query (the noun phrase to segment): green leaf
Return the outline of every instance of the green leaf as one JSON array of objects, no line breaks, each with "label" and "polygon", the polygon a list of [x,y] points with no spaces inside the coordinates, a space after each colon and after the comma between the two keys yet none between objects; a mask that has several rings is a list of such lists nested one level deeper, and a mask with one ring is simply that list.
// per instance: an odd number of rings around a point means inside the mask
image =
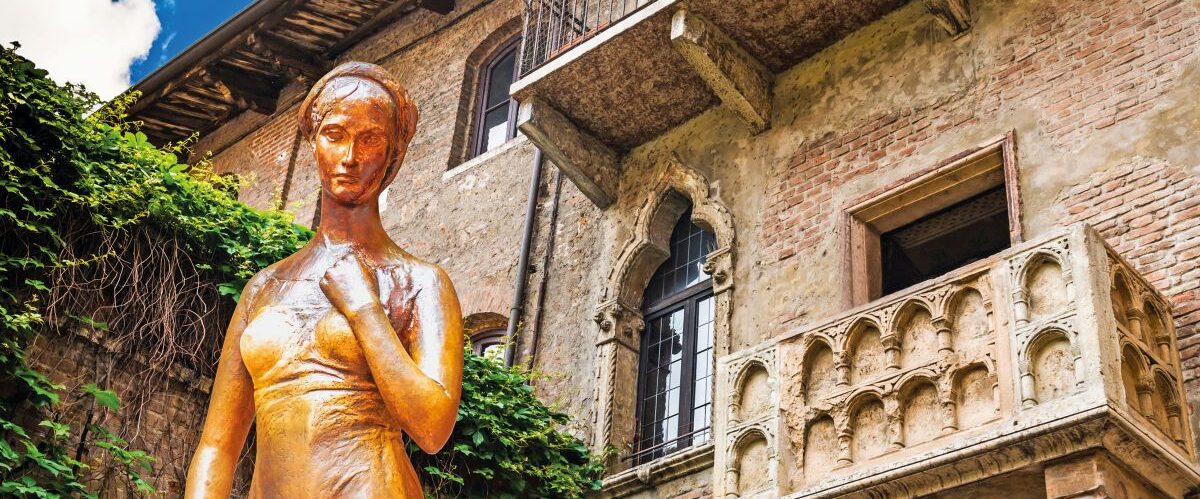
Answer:
[{"label": "green leaf", "polygon": [[112,391],[98,388],[95,384],[89,383],[82,388],[85,392],[92,395],[97,404],[115,411],[119,410],[120,404],[119,397]]}]

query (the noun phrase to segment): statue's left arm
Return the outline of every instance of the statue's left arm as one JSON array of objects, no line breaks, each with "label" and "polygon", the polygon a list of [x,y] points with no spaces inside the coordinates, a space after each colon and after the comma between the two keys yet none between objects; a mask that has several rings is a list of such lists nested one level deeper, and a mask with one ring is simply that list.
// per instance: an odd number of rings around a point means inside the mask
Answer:
[{"label": "statue's left arm", "polygon": [[347,319],[362,347],[373,376],[387,406],[406,434],[426,453],[436,453],[447,441],[455,423],[461,391],[463,356],[462,316],[456,293],[447,275],[438,267],[431,266],[413,271],[413,284],[418,293],[411,303],[413,339],[407,349],[393,328],[384,304],[380,302],[373,272],[361,265],[355,257],[348,256],[330,268],[321,284],[327,295]]}]

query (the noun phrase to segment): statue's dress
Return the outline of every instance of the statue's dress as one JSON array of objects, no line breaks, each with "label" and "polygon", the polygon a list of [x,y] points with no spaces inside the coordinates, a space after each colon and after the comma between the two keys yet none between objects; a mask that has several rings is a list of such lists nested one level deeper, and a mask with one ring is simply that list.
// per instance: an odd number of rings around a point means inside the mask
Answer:
[{"label": "statue's dress", "polygon": [[[289,280],[269,278],[262,291],[276,303],[254,305],[240,342],[242,358],[254,385],[257,453],[250,493],[250,498],[422,498],[417,476],[406,454],[402,436],[373,379],[363,351],[346,318],[330,304],[316,280]],[[390,268],[376,271],[384,304],[401,339],[410,333],[414,292],[405,268]]]}]

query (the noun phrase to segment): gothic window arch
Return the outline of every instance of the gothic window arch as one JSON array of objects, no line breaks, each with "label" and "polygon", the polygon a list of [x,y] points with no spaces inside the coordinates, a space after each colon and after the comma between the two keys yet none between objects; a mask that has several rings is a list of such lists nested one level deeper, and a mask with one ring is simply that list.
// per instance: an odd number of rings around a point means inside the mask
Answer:
[{"label": "gothic window arch", "polygon": [[716,236],[692,222],[690,206],[680,217],[670,236],[668,257],[653,274],[644,293],[641,308],[645,323],[640,346],[636,440],[632,459],[634,466],[709,441],[711,436],[715,302],[712,279],[704,269],[706,258],[716,247]]}]

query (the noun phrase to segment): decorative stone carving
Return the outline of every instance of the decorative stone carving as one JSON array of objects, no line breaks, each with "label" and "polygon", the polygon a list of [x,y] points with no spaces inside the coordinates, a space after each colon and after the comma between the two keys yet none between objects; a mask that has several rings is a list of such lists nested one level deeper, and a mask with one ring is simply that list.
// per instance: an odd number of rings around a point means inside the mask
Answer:
[{"label": "decorative stone carving", "polygon": [[[614,264],[609,272],[603,301],[597,306],[595,317],[597,328],[597,352],[593,447],[599,450],[611,444],[623,452],[631,447],[634,439],[638,352],[645,323],[639,307],[643,292],[653,272],[668,256],[667,242],[675,222],[690,202],[693,221],[715,233],[717,247],[707,258],[705,268],[713,277],[714,293],[714,352],[720,356],[728,351],[729,338],[730,290],[733,286],[733,222],[728,210],[712,193],[707,179],[672,156],[667,156],[660,162],[662,171],[658,182],[647,190],[633,225],[632,238],[616,248]],[[623,465],[618,457],[609,461],[609,470],[620,470]]]},{"label": "decorative stone carving", "polygon": [[640,334],[644,331],[645,325],[641,311],[637,308],[624,303],[616,299],[611,299],[598,306],[593,318],[598,325],[600,332],[596,345],[601,346],[611,342],[616,342],[629,349],[635,351],[639,349]]},{"label": "decorative stone carving", "polygon": [[[1200,473],[1185,466],[1195,456],[1179,380],[1178,357],[1170,322],[1167,302],[1084,225],[1025,244],[914,287],[907,295],[890,297],[782,336],[732,357],[752,358],[759,349],[784,352],[780,373],[780,436],[787,476],[782,486],[785,498],[849,496],[915,497],[1097,446],[1138,458],[1136,463],[1122,462],[1174,485],[1171,480],[1200,484]],[[1111,267],[1119,267],[1128,287],[1129,307],[1142,310],[1143,335],[1123,334],[1109,311],[1107,290],[1115,278]],[[1124,410],[1111,399],[1120,393],[1121,374],[1113,370],[1126,343],[1140,366],[1129,391],[1134,394],[1133,414],[1124,419],[1080,428]],[[1123,428],[1138,425],[1159,442],[1143,446]],[[976,469],[960,469],[956,463],[979,463]],[[1104,443],[1089,432],[1106,432]]]}]

